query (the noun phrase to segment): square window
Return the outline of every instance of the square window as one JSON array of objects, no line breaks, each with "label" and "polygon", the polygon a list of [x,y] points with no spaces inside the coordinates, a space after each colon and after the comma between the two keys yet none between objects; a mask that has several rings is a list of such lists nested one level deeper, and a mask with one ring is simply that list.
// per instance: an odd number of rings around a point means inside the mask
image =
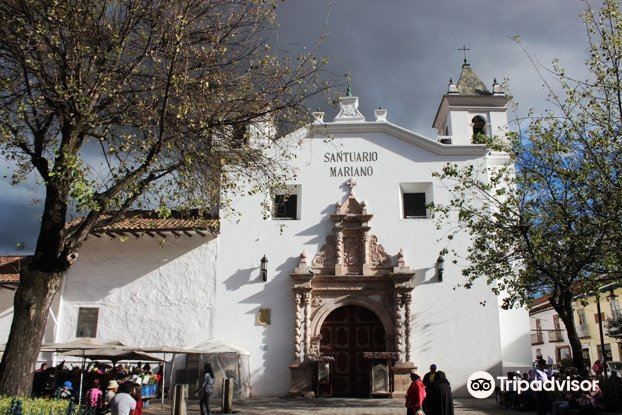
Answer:
[{"label": "square window", "polygon": [[404,193],[403,198],[403,202],[404,218],[425,218],[427,215],[426,204],[426,200],[425,193]]},{"label": "square window", "polygon": [[78,313],[78,321],[77,326],[76,337],[81,338],[88,337],[95,338],[96,336],[98,321],[98,313],[99,309],[90,307],[80,307]]},{"label": "square window", "polygon": [[413,219],[428,218],[428,211],[427,206],[433,199],[432,183],[400,183],[401,199],[401,217],[404,219]]},{"label": "square window", "polygon": [[300,219],[300,185],[294,185],[292,186],[287,186],[281,189],[275,189],[272,196],[273,200],[272,215],[273,219],[286,220],[295,220]]},{"label": "square window", "polygon": [[274,195],[274,217],[281,219],[297,219],[297,197],[296,193],[291,195]]}]

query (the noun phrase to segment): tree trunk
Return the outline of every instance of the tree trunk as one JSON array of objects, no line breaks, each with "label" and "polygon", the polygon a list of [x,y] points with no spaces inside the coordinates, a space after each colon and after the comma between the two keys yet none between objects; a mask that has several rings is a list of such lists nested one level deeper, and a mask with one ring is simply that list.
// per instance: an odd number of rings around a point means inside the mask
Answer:
[{"label": "tree trunk", "polygon": [[29,264],[24,264],[20,273],[20,283],[14,297],[14,313],[10,333],[4,354],[0,363],[0,395],[17,396],[30,396],[32,387],[33,375],[45,329],[49,310],[54,297],[64,277],[64,273],[48,273],[29,268]]},{"label": "tree trunk", "polygon": [[572,302],[572,297],[569,299],[565,299],[557,303],[551,302],[552,306],[557,312],[565,326],[572,353],[573,367],[577,368],[580,374],[587,375],[586,367],[585,366],[582,351],[582,345],[575,326]]}]

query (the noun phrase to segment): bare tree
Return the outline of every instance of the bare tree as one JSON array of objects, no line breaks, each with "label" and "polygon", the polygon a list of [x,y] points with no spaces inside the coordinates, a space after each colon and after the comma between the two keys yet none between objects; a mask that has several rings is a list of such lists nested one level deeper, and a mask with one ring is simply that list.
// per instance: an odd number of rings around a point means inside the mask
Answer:
[{"label": "bare tree", "polygon": [[[306,99],[327,91],[331,83],[323,78],[325,59],[316,56],[318,43],[307,52],[292,56],[272,53],[277,25],[274,1],[230,0],[69,0],[52,2],[44,0],[7,0],[0,3],[0,149],[16,166],[13,182],[18,183],[34,171],[45,194],[40,230],[33,255],[22,268],[20,284],[14,299],[14,315],[10,334],[0,366],[0,394],[26,395],[30,392],[33,370],[53,297],[91,229],[119,220],[130,209],[157,205],[163,215],[172,208],[206,209],[217,204],[220,190],[237,191],[231,172],[259,189],[281,180],[288,173],[276,166],[290,155],[288,149],[280,145],[272,125],[284,131],[307,121]],[[80,220],[68,220],[74,211]]]}]

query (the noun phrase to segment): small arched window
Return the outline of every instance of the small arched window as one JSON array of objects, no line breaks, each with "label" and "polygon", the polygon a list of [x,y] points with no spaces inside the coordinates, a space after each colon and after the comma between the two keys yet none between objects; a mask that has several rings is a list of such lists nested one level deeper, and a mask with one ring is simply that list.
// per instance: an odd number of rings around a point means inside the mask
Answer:
[{"label": "small arched window", "polygon": [[473,142],[478,142],[482,140],[477,138],[480,134],[485,135],[486,135],[486,120],[482,117],[478,115],[479,116],[475,116],[471,121],[472,122],[473,138]]}]

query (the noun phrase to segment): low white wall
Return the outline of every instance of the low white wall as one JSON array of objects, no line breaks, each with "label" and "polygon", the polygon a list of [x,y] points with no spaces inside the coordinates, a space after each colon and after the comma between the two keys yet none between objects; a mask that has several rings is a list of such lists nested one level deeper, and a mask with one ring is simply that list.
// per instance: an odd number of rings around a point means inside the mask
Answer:
[{"label": "low white wall", "polygon": [[139,238],[131,238],[125,242],[107,237],[98,238],[90,237],[80,252],[79,259],[70,270],[65,280],[57,341],[67,341],[75,339],[79,307],[99,307],[97,338],[103,341],[118,340],[129,345],[140,346],[184,346],[212,337],[214,297],[217,255],[217,239],[210,240],[199,236],[185,237],[152,238],[146,235]]}]

